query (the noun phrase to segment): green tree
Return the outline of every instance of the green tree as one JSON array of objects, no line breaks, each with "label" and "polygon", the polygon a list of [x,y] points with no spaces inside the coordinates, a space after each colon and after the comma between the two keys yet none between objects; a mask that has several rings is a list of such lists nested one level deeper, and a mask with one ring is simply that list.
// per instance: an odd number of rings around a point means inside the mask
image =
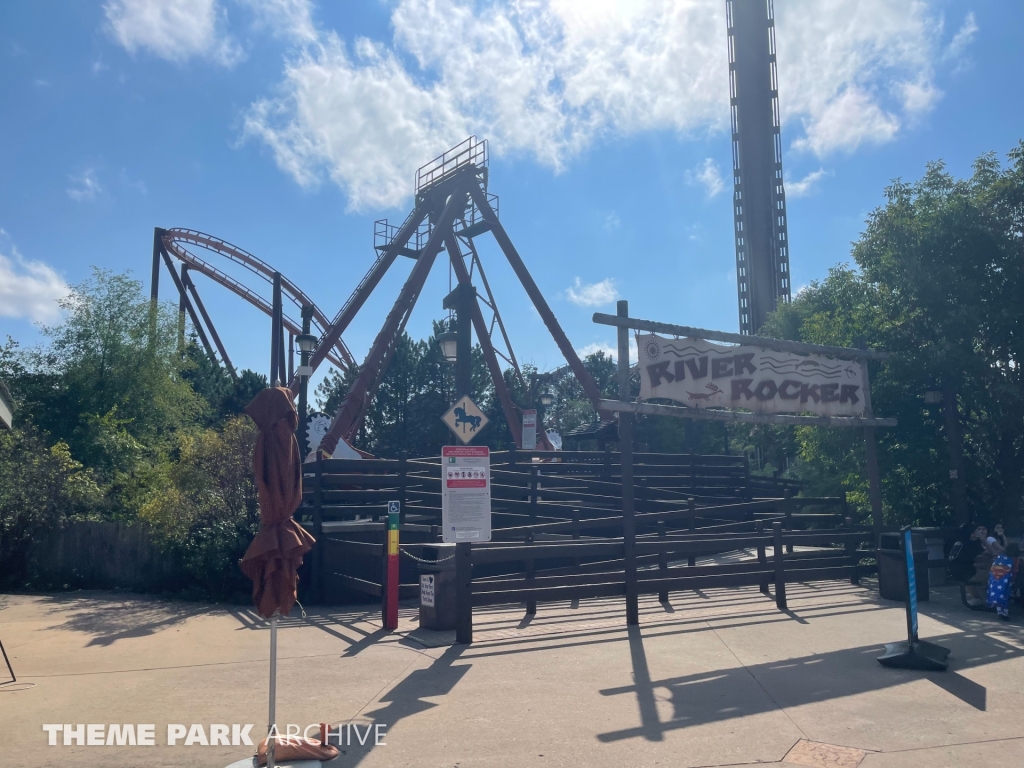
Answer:
[{"label": "green tree", "polygon": [[27,559],[31,545],[46,534],[61,527],[67,519],[89,517],[103,496],[91,472],[72,458],[68,445],[61,440],[48,447],[41,432],[31,424],[23,424],[10,432],[0,431],[0,587],[23,586],[28,578]]},{"label": "green tree", "polygon": [[[894,354],[886,365],[870,367],[875,415],[897,417],[899,427],[879,431],[886,515],[893,521],[947,522],[951,515],[947,436],[941,412],[923,402],[923,394],[933,380],[953,387],[964,432],[970,508],[973,515],[1020,524],[1024,470],[1024,387],[1020,367],[1024,345],[1024,305],[1020,300],[1024,286],[1024,146],[1023,142],[1009,154],[1008,166],[1002,168],[993,154],[980,156],[969,179],[954,179],[940,162],[929,164],[923,177],[913,184],[898,180],[885,190],[886,204],[869,214],[866,230],[852,248],[857,270],[837,266],[821,284],[813,284],[770,318],[765,334],[848,347],[859,340]],[[799,472],[818,486],[846,487],[865,498],[859,434],[801,428],[796,433],[802,461]]]},{"label": "green tree", "polygon": [[19,419],[32,421],[53,440],[65,441],[74,457],[92,470],[106,490],[110,514],[132,517],[159,480],[159,465],[167,460],[178,433],[192,429],[203,419],[207,406],[183,376],[190,363],[179,354],[176,311],[167,306],[153,308],[137,280],[96,269],[91,279],[76,286],[60,305],[67,314],[63,323],[42,329],[50,343],[22,353],[21,370],[7,382],[20,401]]}]

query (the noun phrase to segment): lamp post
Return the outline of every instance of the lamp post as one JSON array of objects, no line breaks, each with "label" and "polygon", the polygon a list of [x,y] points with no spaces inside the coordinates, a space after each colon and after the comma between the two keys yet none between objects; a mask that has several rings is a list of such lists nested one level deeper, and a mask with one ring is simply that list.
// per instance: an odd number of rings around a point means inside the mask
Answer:
[{"label": "lamp post", "polygon": [[460,283],[443,301],[443,308],[455,311],[455,328],[453,332],[450,323],[448,331],[438,336],[438,342],[446,361],[455,363],[455,400],[465,395],[472,396],[471,365],[472,333],[472,306],[476,299],[476,291],[472,285]]},{"label": "lamp post", "polygon": [[308,437],[305,424],[307,416],[308,402],[308,382],[313,370],[309,364],[309,358],[315,347],[317,338],[310,333],[310,327],[313,310],[311,306],[304,306],[301,311],[303,333],[294,338],[300,352],[300,365],[296,372],[300,380],[299,405],[298,441],[303,461],[308,454]]},{"label": "lamp post", "polygon": [[530,381],[529,402],[538,412],[538,426],[542,431],[547,410],[554,404],[556,398],[550,387],[550,383],[553,379],[552,373],[530,373]]}]

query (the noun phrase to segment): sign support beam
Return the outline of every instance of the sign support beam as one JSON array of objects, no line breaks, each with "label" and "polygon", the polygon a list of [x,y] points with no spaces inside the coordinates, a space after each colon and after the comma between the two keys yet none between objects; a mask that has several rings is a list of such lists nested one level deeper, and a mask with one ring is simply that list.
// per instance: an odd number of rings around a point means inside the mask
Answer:
[{"label": "sign support beam", "polygon": [[597,324],[628,328],[655,333],[661,333],[684,337],[694,337],[710,341],[719,341],[750,346],[758,346],[783,351],[808,354],[819,354],[842,358],[857,359],[886,360],[890,357],[889,353],[874,350],[847,348],[738,334],[626,317],[627,318],[601,313],[594,313],[592,320]]}]

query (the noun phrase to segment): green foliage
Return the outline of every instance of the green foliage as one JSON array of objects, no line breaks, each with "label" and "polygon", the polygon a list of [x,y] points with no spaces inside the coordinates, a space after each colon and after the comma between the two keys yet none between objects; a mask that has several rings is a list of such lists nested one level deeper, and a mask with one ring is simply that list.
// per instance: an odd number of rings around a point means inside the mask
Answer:
[{"label": "green foliage", "polygon": [[238,567],[238,563],[255,534],[259,523],[257,488],[251,470],[253,452],[258,431],[248,416],[230,418],[220,431],[211,430],[179,436],[178,461],[169,466],[166,490],[149,500],[141,510],[140,518],[151,525],[168,551],[178,558],[191,586],[217,598],[240,598],[252,587]]},{"label": "green foliage", "polygon": [[[1006,169],[990,154],[977,159],[971,179],[955,180],[939,162],[930,164],[921,180],[911,184],[896,180],[886,191],[886,204],[870,214],[865,231],[852,250],[858,271],[840,265],[821,283],[813,283],[770,319],[763,334],[812,342],[850,346],[859,341],[894,354],[885,366],[870,365],[875,415],[897,417],[898,428],[878,431],[886,521],[932,523],[951,520],[948,450],[945,421],[939,407],[924,404],[923,395],[931,382],[954,387],[964,437],[969,499],[972,515],[1020,524],[1024,470],[1024,387],[1020,367],[1024,351],[1024,305],[1020,300],[1024,286],[1024,142],[1011,153]],[[852,491],[854,500],[866,505],[861,435],[808,427],[794,431],[801,462],[797,471],[814,492]]]},{"label": "green foliage", "polygon": [[23,584],[27,578],[27,554],[32,541],[61,526],[68,518],[84,518],[92,513],[102,497],[102,492],[90,471],[72,457],[68,445],[60,440],[48,447],[39,430],[29,423],[8,432],[0,431],[0,586],[8,587]]},{"label": "green foliage", "polygon": [[[61,324],[43,329],[49,344],[18,354],[16,362],[9,360],[4,363],[8,386],[19,401],[18,419],[32,421],[53,441],[65,441],[74,457],[92,470],[104,490],[109,516],[132,519],[149,493],[157,491],[161,464],[165,463],[179,433],[193,429],[204,417],[208,406],[182,376],[189,363],[178,353],[177,314],[168,307],[153,307],[143,296],[139,281],[96,269],[91,279],[75,287],[61,305],[67,316]],[[7,358],[15,356],[16,350],[8,349]]]},{"label": "green foliage", "polygon": [[[450,433],[440,418],[454,400],[454,366],[445,362],[435,339],[414,341],[404,332],[396,344],[385,374],[376,388],[370,390],[373,399],[354,440],[356,447],[379,456],[396,457],[404,453],[410,456],[432,456],[450,439]],[[483,443],[494,447],[505,447],[509,433],[479,346],[473,349],[472,367],[473,399],[491,420],[483,436]],[[331,415],[337,412],[358,372],[354,370],[343,374],[333,369],[315,390],[317,408]],[[435,337],[440,327],[435,323]]]}]

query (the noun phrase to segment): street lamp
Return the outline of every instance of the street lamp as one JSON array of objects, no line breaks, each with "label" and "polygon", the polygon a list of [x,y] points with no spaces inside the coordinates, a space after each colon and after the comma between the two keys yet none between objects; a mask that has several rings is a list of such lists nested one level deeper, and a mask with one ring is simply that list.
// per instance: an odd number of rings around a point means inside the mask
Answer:
[{"label": "street lamp", "polygon": [[457,360],[457,356],[458,334],[450,328],[438,334],[437,339],[438,345],[446,362],[454,364]]},{"label": "street lamp", "polygon": [[551,408],[555,401],[555,396],[548,390],[543,390],[538,397],[538,403],[545,409]]},{"label": "street lamp", "polygon": [[301,378],[307,378],[313,374],[312,368],[308,364],[308,357],[314,350],[317,341],[317,337],[309,333],[305,332],[295,337],[295,341],[300,353],[301,364],[296,371],[296,375]]}]

